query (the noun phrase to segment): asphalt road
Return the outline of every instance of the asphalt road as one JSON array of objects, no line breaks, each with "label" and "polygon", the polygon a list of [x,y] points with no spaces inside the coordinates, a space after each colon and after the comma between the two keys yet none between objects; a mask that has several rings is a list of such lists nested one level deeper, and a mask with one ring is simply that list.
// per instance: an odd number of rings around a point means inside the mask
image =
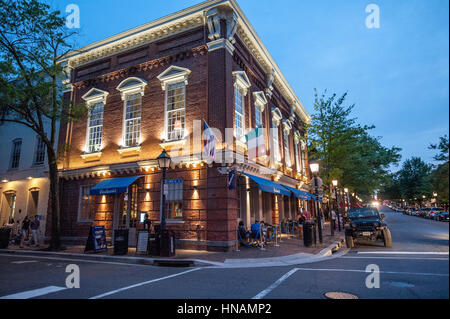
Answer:
[{"label": "asphalt road", "polygon": [[[410,299],[449,298],[449,227],[448,223],[431,221],[403,215],[390,211],[383,211],[392,233],[394,244],[392,249],[374,245],[369,246],[359,245],[351,251],[344,250],[324,261],[287,267],[266,267],[250,269],[229,269],[213,267],[183,268],[169,268],[55,257],[0,255],[0,298],[89,299],[108,299],[112,298],[129,299],[253,299],[325,299],[324,294],[331,291],[351,293],[361,299]],[[66,267],[70,264],[78,265],[80,270],[80,288],[66,289]],[[379,283],[379,288],[368,288],[366,284],[368,276],[379,275],[379,280],[369,277],[371,283]],[[365,272],[368,265],[375,267],[378,273]]]}]

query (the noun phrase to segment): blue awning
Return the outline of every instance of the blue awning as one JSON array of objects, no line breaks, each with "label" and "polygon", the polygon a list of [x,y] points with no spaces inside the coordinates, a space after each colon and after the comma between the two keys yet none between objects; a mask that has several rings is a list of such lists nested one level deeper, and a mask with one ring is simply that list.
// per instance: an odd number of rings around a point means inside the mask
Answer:
[{"label": "blue awning", "polygon": [[260,190],[265,192],[282,195],[289,196],[291,195],[291,192],[280,184],[277,183],[269,180],[252,175],[246,173],[242,173],[257,183]]},{"label": "blue awning", "polygon": [[297,199],[298,198],[306,200],[314,200],[314,197],[311,196],[312,194],[296,189],[295,188],[284,185],[282,185],[291,191]]},{"label": "blue awning", "polygon": [[139,178],[139,176],[134,176],[136,177],[131,177],[117,178],[104,180],[99,183],[90,190],[90,195],[100,195],[121,194],[127,192],[127,188]]}]

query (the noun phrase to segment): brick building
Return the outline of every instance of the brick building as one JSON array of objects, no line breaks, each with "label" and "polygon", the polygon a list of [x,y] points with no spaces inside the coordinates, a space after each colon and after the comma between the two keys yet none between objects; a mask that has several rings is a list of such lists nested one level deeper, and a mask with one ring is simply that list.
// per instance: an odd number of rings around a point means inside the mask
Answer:
[{"label": "brick building", "polygon": [[[241,219],[248,227],[255,219],[276,225],[284,218],[295,218],[300,208],[310,204],[305,125],[311,119],[235,1],[211,0],[80,49],[70,54],[64,61],[68,72],[66,98],[89,107],[88,116],[85,120],[61,124],[60,144],[66,154],[59,164],[61,180],[61,232],[64,240],[85,242],[90,225],[105,225],[109,239],[118,227],[130,228],[130,245],[135,245],[135,232],[139,230],[141,213],[146,212],[155,225],[160,222],[161,173],[155,160],[165,148],[174,161],[167,173],[168,187],[166,211],[167,227],[175,232],[178,247],[214,250],[228,250],[235,246],[237,225]],[[202,138],[203,120],[214,130],[216,138],[216,156],[214,161],[204,155]],[[265,152],[250,156],[244,136],[258,127],[264,142],[259,146]],[[94,193],[91,188],[112,178],[126,188]],[[236,188],[228,189],[229,170],[238,171]]]}]

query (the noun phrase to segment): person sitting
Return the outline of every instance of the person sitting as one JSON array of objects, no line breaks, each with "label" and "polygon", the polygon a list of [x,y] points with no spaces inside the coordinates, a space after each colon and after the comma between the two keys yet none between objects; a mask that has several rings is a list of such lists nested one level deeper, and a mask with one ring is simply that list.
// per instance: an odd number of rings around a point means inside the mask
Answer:
[{"label": "person sitting", "polygon": [[249,236],[250,238],[250,233],[249,233],[244,225],[243,221],[240,221],[239,223],[238,230],[241,240],[246,241],[248,241]]},{"label": "person sitting", "polygon": [[258,221],[255,221],[255,223],[251,225],[251,236],[254,240],[256,238],[258,233],[259,233],[260,225]]}]

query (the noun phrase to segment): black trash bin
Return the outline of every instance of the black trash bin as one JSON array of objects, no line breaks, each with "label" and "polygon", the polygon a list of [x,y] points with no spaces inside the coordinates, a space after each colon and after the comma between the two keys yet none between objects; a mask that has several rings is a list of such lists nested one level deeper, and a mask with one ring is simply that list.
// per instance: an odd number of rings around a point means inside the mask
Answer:
[{"label": "black trash bin", "polygon": [[303,232],[304,246],[307,247],[311,247],[313,244],[314,239],[315,235],[315,223],[312,221],[305,221],[303,225]]},{"label": "black trash bin", "polygon": [[8,248],[9,242],[10,240],[11,228],[0,228],[0,249],[4,249]]},{"label": "black trash bin", "polygon": [[161,246],[160,255],[162,257],[171,257],[175,256],[175,236],[173,232],[168,230],[166,230],[161,233],[161,243],[160,248]]},{"label": "black trash bin", "polygon": [[128,252],[128,244],[129,230],[127,229],[116,229],[114,233],[114,255],[126,255]]},{"label": "black trash bin", "polygon": [[160,256],[160,233],[155,233],[157,234],[150,234],[149,238],[148,251],[149,255],[154,256]]}]

